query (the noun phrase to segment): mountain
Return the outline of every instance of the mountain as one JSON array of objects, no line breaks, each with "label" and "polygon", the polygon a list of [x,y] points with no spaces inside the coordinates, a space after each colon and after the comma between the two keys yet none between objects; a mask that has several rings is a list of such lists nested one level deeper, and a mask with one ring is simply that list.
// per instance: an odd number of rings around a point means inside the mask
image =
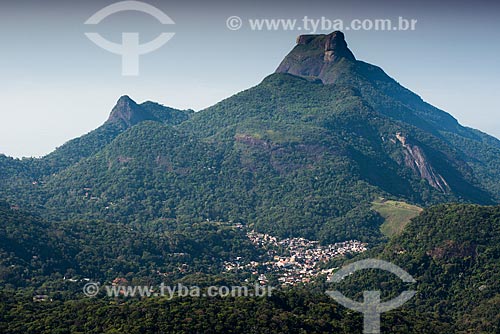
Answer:
[{"label": "mountain", "polygon": [[[500,192],[500,141],[486,134],[460,125],[451,115],[430,105],[388,76],[382,69],[356,59],[340,31],[327,35],[303,35],[274,72],[257,85],[201,111],[177,110],[151,102],[137,103],[127,96],[121,97],[102,126],[79,138],[73,139],[41,159],[14,159],[0,154],[0,333],[118,333],[349,333],[362,332],[362,315],[346,310],[323,293],[329,286],[319,278],[314,283],[278,289],[272,296],[260,299],[231,297],[223,298],[82,298],[82,285],[91,280],[105,284],[125,280],[135,285],[167,284],[222,285],[229,286],[257,281],[270,262],[249,271],[225,271],[228,262],[244,266],[291,251],[285,242],[267,250],[249,240],[248,231],[268,233],[267,239],[295,237],[308,238],[315,247],[355,239],[368,243],[368,250],[361,255],[336,256],[320,266],[330,269],[366,257],[377,257],[397,264],[415,277],[417,296],[399,309],[382,315],[382,332],[403,333],[499,333],[499,260]],[[363,291],[381,287],[387,300],[407,286],[372,271],[353,274],[338,288],[359,299]],[[280,282],[274,273],[267,273],[271,282]]]},{"label": "mountain", "polygon": [[302,77],[321,80],[325,84],[345,85],[356,88],[360,96],[376,111],[393,119],[416,127],[434,136],[460,151],[461,158],[471,166],[482,186],[492,192],[498,200],[499,186],[495,181],[499,175],[493,170],[498,170],[498,165],[500,141],[477,130],[461,126],[455,118],[445,112],[426,103],[418,96],[400,85],[379,67],[360,61],[356,61],[347,46],[342,32],[335,32],[328,35],[309,35],[299,36],[296,46],[278,67],[276,73],[287,73]]},{"label": "mountain", "polygon": [[[423,102],[420,97],[398,84],[395,80],[391,78],[379,67],[357,60],[348,48],[343,33],[338,31],[328,35],[307,35],[299,36],[295,48],[286,56],[277,69],[275,73],[287,73],[297,76],[313,79],[318,79],[325,84],[338,84],[349,85],[357,88],[361,96],[373,107],[379,112],[392,118],[408,123],[435,134],[437,130],[455,132],[465,135],[468,131],[460,126],[452,116]],[[498,147],[498,141],[491,141]],[[477,137],[469,133],[469,137]]]},{"label": "mountain", "polygon": [[[145,120],[150,120],[171,125],[176,125],[190,118],[193,113],[193,110],[179,110],[171,108],[149,101],[138,104],[127,96],[122,96],[113,108],[107,121],[96,129],[78,138],[72,139],[43,158],[35,159],[24,158],[20,160],[0,155],[0,196],[5,199],[16,201],[25,206],[32,206],[37,202],[41,202],[45,200],[31,192],[36,191],[33,186],[41,184],[54,175],[97,153],[112,142],[117,136],[133,126]],[[19,191],[23,193],[18,198],[14,195]]]},{"label": "mountain", "polygon": [[156,221],[197,222],[206,220],[240,222],[261,231],[284,237],[301,236],[327,243],[349,239],[377,242],[384,238],[380,231],[383,219],[372,207],[372,203],[381,197],[423,206],[446,202],[499,203],[500,141],[478,131],[461,126],[451,115],[433,107],[386,75],[382,69],[355,59],[340,31],[328,35],[307,35],[298,37],[298,43],[273,74],[264,79],[262,83],[197,113],[175,110],[149,102],[137,104],[127,96],[121,97],[105,124],[91,133],[69,142],[44,158],[30,162],[31,177],[12,184],[4,177],[5,190],[0,196],[23,207],[29,206],[45,218],[106,220],[141,225]]},{"label": "mountain", "polygon": [[50,171],[44,173],[44,174],[57,172],[74,164],[84,158],[86,158],[96,153],[110,143],[121,133],[141,122],[148,120],[159,122],[172,125],[176,125],[188,119],[194,111],[188,110],[183,111],[171,108],[149,101],[138,104],[126,95],[119,98],[112,110],[107,121],[101,126],[95,130],[79,138],[70,141],[42,159],[40,163],[42,169],[50,165]]}]

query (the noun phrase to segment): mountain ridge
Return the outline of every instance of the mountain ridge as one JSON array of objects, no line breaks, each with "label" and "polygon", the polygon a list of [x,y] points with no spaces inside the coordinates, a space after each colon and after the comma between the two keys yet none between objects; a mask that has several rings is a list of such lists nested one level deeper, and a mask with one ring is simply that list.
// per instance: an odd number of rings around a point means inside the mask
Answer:
[{"label": "mountain ridge", "polygon": [[[371,210],[371,202],[381,196],[422,206],[446,202],[496,203],[500,197],[499,177],[500,147],[495,147],[498,140],[463,127],[450,115],[431,106],[388,76],[378,67],[356,60],[348,48],[342,33],[335,32],[329,35],[299,37],[299,43],[285,59],[305,59],[296,66],[310,66],[309,60],[299,55],[310,52],[323,67],[317,73],[332,81],[326,83],[318,77],[281,73],[271,74],[259,84],[199,112],[179,111],[150,102],[137,104],[128,96],[121,96],[105,124],[94,132],[70,142],[46,157],[36,161],[32,179],[11,185],[5,178],[6,189],[0,194],[15,204],[35,203],[35,207],[56,209],[63,219],[83,217],[112,220],[119,216],[124,222],[138,224],[143,218],[191,221],[209,220],[240,221],[282,237],[301,236],[328,242],[360,237],[364,240],[380,240],[381,217]],[[44,181],[36,188],[30,183]]]}]

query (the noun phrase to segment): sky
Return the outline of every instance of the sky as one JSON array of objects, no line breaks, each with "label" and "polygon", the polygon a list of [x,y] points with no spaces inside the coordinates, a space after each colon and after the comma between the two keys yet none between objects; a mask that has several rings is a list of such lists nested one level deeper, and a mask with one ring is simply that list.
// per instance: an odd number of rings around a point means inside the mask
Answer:
[{"label": "sky", "polygon": [[[165,14],[176,24],[163,25],[152,15],[136,11],[125,11],[110,15],[96,25],[85,25],[86,21],[101,9],[118,1],[17,0],[0,2],[0,76],[0,153],[15,157],[38,157],[49,153],[69,140],[82,135],[100,126],[107,118],[117,99],[124,94],[139,102],[150,100],[175,108],[201,110],[257,84],[276,69],[281,61],[294,46],[297,35],[314,32],[301,25],[304,16],[316,20],[342,20],[347,27],[352,20],[391,19],[394,23],[401,17],[418,20],[413,31],[344,30],[349,47],[358,59],[382,67],[389,75],[433,105],[450,113],[464,125],[476,128],[500,138],[500,67],[497,62],[500,51],[500,5],[494,1],[452,1],[360,0],[282,1],[270,0],[238,1],[144,0]],[[115,43],[122,43],[122,33],[138,33],[141,45],[153,40],[162,33],[174,33],[173,37],[160,48],[150,53],[139,56],[139,73],[135,76],[122,76],[122,57],[97,46],[84,35],[92,31]],[[294,29],[257,30],[251,28],[250,19],[294,19],[298,22]],[[228,29],[228,19],[238,15],[242,24],[239,30]],[[331,33],[330,29],[318,29],[315,33]]]}]

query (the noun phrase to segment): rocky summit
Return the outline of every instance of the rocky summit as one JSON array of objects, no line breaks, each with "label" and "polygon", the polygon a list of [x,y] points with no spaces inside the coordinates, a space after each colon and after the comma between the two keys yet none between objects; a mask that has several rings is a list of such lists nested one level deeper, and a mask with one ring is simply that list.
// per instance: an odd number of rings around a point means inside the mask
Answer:
[{"label": "rocky summit", "polygon": [[300,35],[297,39],[297,44],[281,63],[275,73],[287,73],[300,76],[327,79],[327,74],[332,66],[342,61],[356,61],[355,57],[348,47],[343,33],[338,30],[327,35]]},{"label": "rocky summit", "polygon": [[149,112],[139,105],[128,96],[124,95],[118,100],[109,117],[107,122],[117,123],[127,128],[134,125],[146,120],[156,120],[154,116],[149,113]]}]

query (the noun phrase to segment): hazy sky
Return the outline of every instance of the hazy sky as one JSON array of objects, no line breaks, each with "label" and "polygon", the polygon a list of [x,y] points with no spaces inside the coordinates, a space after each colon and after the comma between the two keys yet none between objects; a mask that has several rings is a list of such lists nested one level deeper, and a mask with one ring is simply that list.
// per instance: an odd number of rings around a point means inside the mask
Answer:
[{"label": "hazy sky", "polygon": [[[103,123],[119,96],[127,94],[139,103],[149,99],[173,107],[200,110],[256,84],[275,70],[281,60],[295,44],[296,35],[309,32],[302,30],[252,31],[247,23],[250,18],[290,19],[315,18],[343,19],[345,23],[353,19],[396,19],[400,16],[418,20],[415,31],[345,31],[349,47],[358,59],[380,66],[391,76],[432,104],[452,114],[463,124],[500,137],[500,69],[498,62],[500,51],[500,5],[492,1],[335,1],[260,1],[179,1],[145,0],[171,17],[176,24],[164,26],[146,13],[126,12],[111,15],[96,26],[83,25],[85,21],[100,9],[117,1],[16,1],[0,3],[0,39],[2,52],[0,56],[0,95],[1,101],[0,152],[15,157],[45,155],[68,140],[88,132]],[[97,32],[111,41],[121,42],[121,32],[139,32],[141,44],[152,40],[162,32],[175,32],[175,36],[157,51],[140,57],[140,75],[135,77],[121,76],[121,58],[100,48],[87,39],[84,32]],[[232,31],[226,27],[226,18],[235,15],[241,17],[244,23],[240,30]],[[330,33],[322,30],[317,33]]]}]

